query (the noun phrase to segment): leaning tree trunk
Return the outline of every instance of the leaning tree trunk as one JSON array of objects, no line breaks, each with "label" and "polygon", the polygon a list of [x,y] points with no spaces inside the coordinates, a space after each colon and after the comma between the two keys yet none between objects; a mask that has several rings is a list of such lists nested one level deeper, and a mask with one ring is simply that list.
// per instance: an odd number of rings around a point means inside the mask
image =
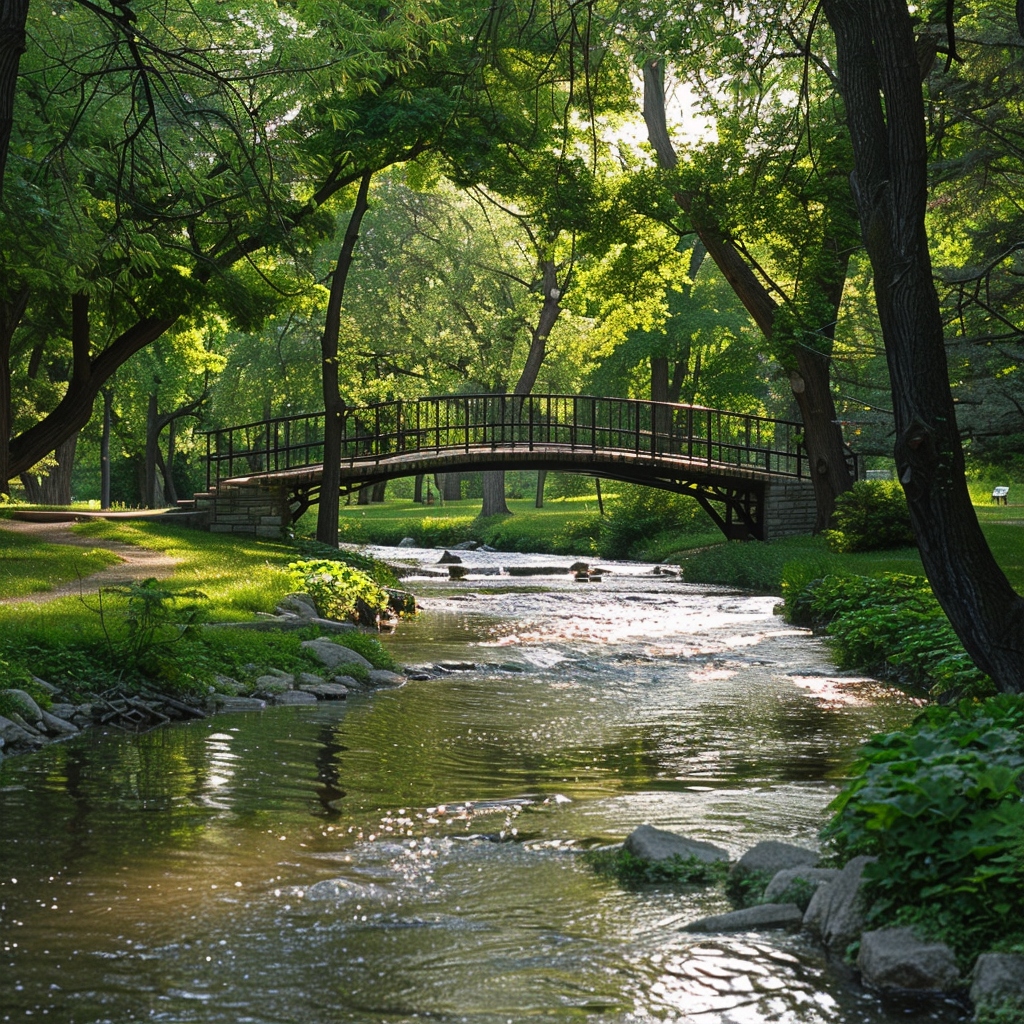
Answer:
[{"label": "leaning tree trunk", "polygon": [[[816,503],[816,533],[828,527],[839,494],[849,489],[854,481],[850,471],[829,383],[829,356],[794,345],[797,373],[791,376],[796,400],[801,411]],[[687,215],[702,244],[768,342],[775,340],[775,314],[779,306],[735,245],[724,235],[712,213],[704,209],[693,192],[678,191],[674,195],[675,201]],[[651,143],[662,169],[671,170],[677,166],[678,158],[668,132],[665,112],[664,69],[659,61],[647,61],[642,69],[644,85],[643,114]],[[834,312],[819,328],[820,335],[830,338],[841,299],[844,275],[837,281],[821,282],[822,288],[833,301]],[[847,257],[841,262],[844,269]]]},{"label": "leaning tree trunk", "polygon": [[14,106],[20,57],[26,48],[26,26],[29,0],[0,0],[0,197],[2,197],[5,171],[13,125]]},{"label": "leaning tree trunk", "polygon": [[367,171],[362,177],[332,279],[322,341],[322,379],[325,413],[323,469],[319,501],[316,540],[337,547],[340,506],[340,475],[344,418],[344,403],[340,395],[338,366],[341,313],[346,280],[351,267],[362,219],[368,208],[368,195],[372,172]]},{"label": "leaning tree trunk", "polygon": [[905,0],[825,0],[824,9],[836,37],[840,80],[855,156],[855,191],[865,246],[873,266],[876,298],[890,374],[896,434],[894,455],[926,572],[938,600],[970,656],[1002,692],[1024,693],[1024,599],[1014,592],[987,545],[969,495],[946,362],[943,324],[933,280],[925,223],[927,192],[927,153],[924,110],[913,28]]}]

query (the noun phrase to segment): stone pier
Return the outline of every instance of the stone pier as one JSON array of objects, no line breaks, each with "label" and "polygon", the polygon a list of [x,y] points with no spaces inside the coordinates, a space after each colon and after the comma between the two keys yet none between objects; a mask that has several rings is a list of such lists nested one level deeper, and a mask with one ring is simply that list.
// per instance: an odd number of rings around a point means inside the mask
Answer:
[{"label": "stone pier", "polygon": [[208,531],[279,539],[290,526],[290,513],[286,488],[280,484],[247,483],[243,484],[222,484],[217,489],[195,495],[195,510],[208,513]]},{"label": "stone pier", "polygon": [[784,537],[798,535],[810,535],[813,531],[816,518],[816,508],[812,483],[807,480],[777,478],[766,484],[764,493],[763,518],[765,540],[776,540]]}]

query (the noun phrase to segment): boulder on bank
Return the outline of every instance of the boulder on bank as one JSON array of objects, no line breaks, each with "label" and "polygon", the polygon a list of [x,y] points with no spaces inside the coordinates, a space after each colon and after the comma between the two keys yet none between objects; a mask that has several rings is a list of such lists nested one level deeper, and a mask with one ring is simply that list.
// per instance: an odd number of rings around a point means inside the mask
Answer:
[{"label": "boulder on bank", "polygon": [[368,674],[369,680],[375,686],[398,686],[406,683],[406,677],[392,671],[381,669],[371,669]]},{"label": "boulder on bank", "polygon": [[336,644],[324,638],[318,638],[312,640],[302,641],[301,647],[311,652],[328,668],[333,669],[342,664],[358,665],[369,671],[373,668],[370,662],[355,651],[340,644]]},{"label": "boulder on bank", "polygon": [[833,881],[839,874],[839,869],[830,869],[807,866],[800,866],[779,871],[772,877],[764,891],[762,898],[767,902],[774,902],[785,893],[793,887],[804,887],[813,893],[820,885]]},{"label": "boulder on bank", "polygon": [[865,923],[865,909],[863,905],[862,876],[865,866],[877,859],[869,856],[860,856],[850,860],[833,881],[820,885],[813,896],[803,919],[803,926],[832,950],[842,952],[853,942],[859,938]]},{"label": "boulder on bank", "polygon": [[44,741],[37,733],[28,729],[8,717],[0,716],[0,739],[5,740],[5,745],[9,753],[21,750],[32,750],[42,745]]},{"label": "boulder on bank", "polygon": [[912,929],[904,927],[891,927],[864,932],[861,936],[857,965],[865,984],[880,991],[949,992],[960,983],[960,974],[953,951],[944,943],[924,942],[917,938]]},{"label": "boulder on bank", "polygon": [[317,700],[336,700],[345,699],[349,691],[349,687],[341,683],[319,681],[315,683],[300,684],[299,689],[314,696]]},{"label": "boulder on bank", "polygon": [[285,596],[275,608],[279,615],[297,615],[305,619],[311,619],[319,617],[319,612],[313,600],[307,593],[292,593]]},{"label": "boulder on bank", "polygon": [[978,957],[973,970],[970,997],[976,1008],[983,1007],[996,1007],[1008,1001],[1024,1008],[1024,956],[1017,954],[995,953],[985,953]]},{"label": "boulder on bank", "polygon": [[685,860],[693,858],[705,863],[726,862],[730,859],[727,851],[711,843],[687,838],[649,825],[642,825],[633,831],[624,842],[623,849],[642,860],[659,861],[677,857]]},{"label": "boulder on bank", "polygon": [[780,928],[799,928],[802,922],[803,914],[798,905],[791,903],[783,904],[761,904],[718,915],[709,916],[686,925],[682,930],[689,932],[722,932]]},{"label": "boulder on bank", "polygon": [[408,536],[400,540],[397,546],[404,548],[410,548],[418,546],[416,539]]},{"label": "boulder on bank", "polygon": [[461,564],[462,560],[460,556],[454,555],[446,549],[443,554],[439,559],[437,564],[443,564],[447,565],[456,564]]},{"label": "boulder on bank", "polygon": [[304,690],[288,690],[284,692],[274,695],[271,702],[275,705],[301,705],[316,704],[318,700],[317,696]]},{"label": "boulder on bank", "polygon": [[804,866],[815,867],[821,858],[816,851],[792,844],[771,840],[767,840],[758,843],[744,854],[731,869],[730,875],[762,873],[772,877],[780,871]]},{"label": "boulder on bank", "polygon": [[39,724],[42,719],[42,710],[31,695],[23,690],[15,688],[9,688],[4,690],[5,695],[13,699],[18,703],[20,710],[20,715],[30,724],[34,726]]},{"label": "boulder on bank", "polygon": [[211,711],[222,712],[232,712],[262,710],[266,708],[266,704],[264,700],[252,697],[235,696],[220,694],[214,694],[208,699],[207,706]]}]

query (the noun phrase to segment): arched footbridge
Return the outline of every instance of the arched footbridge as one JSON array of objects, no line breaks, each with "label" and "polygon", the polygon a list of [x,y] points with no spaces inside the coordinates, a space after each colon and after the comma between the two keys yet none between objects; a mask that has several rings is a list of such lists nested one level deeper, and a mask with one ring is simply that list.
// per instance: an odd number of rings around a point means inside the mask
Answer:
[{"label": "arched footbridge", "polygon": [[[578,473],[655,487],[693,496],[729,538],[765,538],[810,531],[814,517],[813,493],[800,423],[696,406],[591,396],[488,394],[435,396],[347,408],[342,416],[340,489],[345,494],[389,479],[438,472],[539,469]],[[207,432],[207,493],[196,495],[196,508],[211,513],[210,530],[274,536],[318,500],[324,474],[324,412],[276,418]]]}]

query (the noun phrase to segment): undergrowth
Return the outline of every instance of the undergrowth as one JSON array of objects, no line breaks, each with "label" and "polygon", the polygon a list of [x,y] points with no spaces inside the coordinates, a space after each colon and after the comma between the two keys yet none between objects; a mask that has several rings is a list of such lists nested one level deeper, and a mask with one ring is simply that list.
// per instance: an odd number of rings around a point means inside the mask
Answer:
[{"label": "undergrowth", "polygon": [[868,919],[873,926],[907,925],[950,945],[965,968],[981,953],[1000,945],[1020,947],[1024,940],[1024,803],[1020,791],[1024,773],[1024,697],[1003,695],[980,702],[965,700],[954,706],[929,706],[908,730],[873,737],[862,748],[851,779],[829,807],[834,815],[822,833],[827,847],[842,861],[864,853],[878,858],[865,868],[870,904]]},{"label": "undergrowth", "polygon": [[640,858],[624,848],[591,850],[583,854],[584,861],[597,873],[614,877],[624,884],[630,885],[668,883],[695,885],[719,882],[725,878],[728,868],[727,862],[704,862],[695,857],[683,858],[678,855],[655,861]]}]

